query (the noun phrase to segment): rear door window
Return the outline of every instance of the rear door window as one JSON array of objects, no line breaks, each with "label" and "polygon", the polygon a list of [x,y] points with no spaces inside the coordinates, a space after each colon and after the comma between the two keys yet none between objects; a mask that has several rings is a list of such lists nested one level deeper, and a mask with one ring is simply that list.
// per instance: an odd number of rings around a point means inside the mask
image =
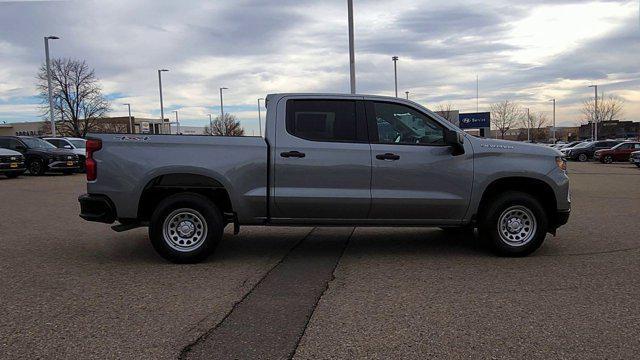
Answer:
[{"label": "rear door window", "polygon": [[357,101],[349,100],[289,100],[287,103],[287,115],[286,128],[288,133],[294,136],[312,141],[333,142],[366,142],[366,124],[364,120],[359,121]]}]

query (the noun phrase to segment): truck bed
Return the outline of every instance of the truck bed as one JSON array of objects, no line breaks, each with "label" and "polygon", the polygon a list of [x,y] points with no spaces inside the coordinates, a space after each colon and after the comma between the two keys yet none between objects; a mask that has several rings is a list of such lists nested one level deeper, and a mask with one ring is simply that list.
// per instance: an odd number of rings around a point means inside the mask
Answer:
[{"label": "truck bed", "polygon": [[227,189],[235,210],[240,221],[244,223],[258,223],[266,218],[267,204],[267,143],[262,137],[193,136],[173,135],[115,134],[91,134],[87,137],[102,140],[102,149],[94,153],[94,158],[97,164],[97,180],[88,183],[88,193],[107,195],[116,205],[117,218],[137,218],[139,198],[145,188],[152,180],[167,174],[193,174],[205,176],[219,182]]}]

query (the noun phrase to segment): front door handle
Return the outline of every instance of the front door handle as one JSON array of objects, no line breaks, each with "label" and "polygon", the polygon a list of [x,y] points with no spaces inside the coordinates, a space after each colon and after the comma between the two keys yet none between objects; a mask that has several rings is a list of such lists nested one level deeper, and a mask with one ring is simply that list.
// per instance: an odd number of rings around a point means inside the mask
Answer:
[{"label": "front door handle", "polygon": [[384,154],[380,154],[376,155],[376,159],[383,160],[399,160],[400,158],[400,156],[396,154],[390,153],[386,153]]},{"label": "front door handle", "polygon": [[306,156],[305,153],[300,152],[296,151],[290,151],[288,152],[282,152],[280,155],[285,158],[293,157],[298,158],[303,158]]}]

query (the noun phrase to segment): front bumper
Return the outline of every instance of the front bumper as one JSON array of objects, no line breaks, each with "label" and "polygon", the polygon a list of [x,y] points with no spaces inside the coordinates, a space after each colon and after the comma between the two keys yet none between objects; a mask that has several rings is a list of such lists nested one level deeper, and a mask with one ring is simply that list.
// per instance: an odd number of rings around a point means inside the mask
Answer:
[{"label": "front bumper", "polygon": [[106,195],[90,194],[84,194],[77,199],[80,203],[81,209],[80,217],[88,221],[107,223],[109,224],[114,222],[117,216],[115,207],[110,199]]},{"label": "front bumper", "polygon": [[26,171],[25,163],[23,162],[12,162],[8,163],[0,163],[0,173],[5,172],[15,172]]},{"label": "front bumper", "polygon": [[55,161],[48,164],[48,166],[49,170],[54,171],[75,170],[79,169],[80,166],[78,161],[76,160],[68,160],[66,161]]},{"label": "front bumper", "polygon": [[570,209],[566,210],[558,210],[555,215],[554,220],[554,228],[558,229],[557,228],[566,224],[567,223],[570,216]]}]

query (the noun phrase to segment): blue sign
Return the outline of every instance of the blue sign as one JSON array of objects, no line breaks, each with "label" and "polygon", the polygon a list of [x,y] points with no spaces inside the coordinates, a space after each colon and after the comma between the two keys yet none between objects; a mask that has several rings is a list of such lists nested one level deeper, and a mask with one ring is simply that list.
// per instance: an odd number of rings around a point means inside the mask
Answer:
[{"label": "blue sign", "polygon": [[490,127],[490,112],[482,112],[480,113],[473,113],[459,114],[459,127],[462,129],[469,129],[486,128]]}]

